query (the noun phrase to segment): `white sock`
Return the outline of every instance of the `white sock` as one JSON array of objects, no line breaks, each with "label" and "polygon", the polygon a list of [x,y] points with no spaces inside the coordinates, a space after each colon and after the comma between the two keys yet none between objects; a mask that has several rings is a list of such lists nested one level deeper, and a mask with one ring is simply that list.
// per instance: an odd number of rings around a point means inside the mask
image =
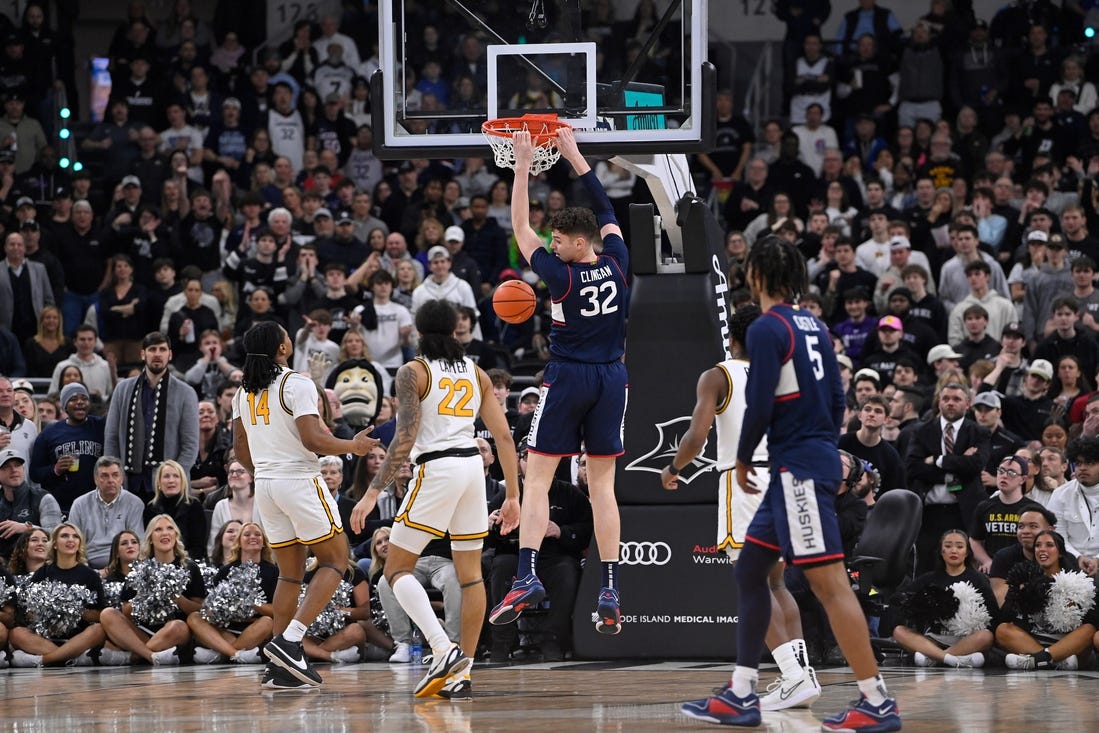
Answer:
[{"label": "white sock", "polygon": [[396,580],[391,586],[393,592],[403,609],[424,634],[434,654],[445,654],[452,644],[431,606],[429,598],[425,590],[416,578],[406,573]]},{"label": "white sock", "polygon": [[743,698],[755,693],[756,684],[758,680],[758,669],[743,667],[738,665],[734,669],[732,677],[732,690],[734,695]]},{"label": "white sock", "polygon": [[871,678],[858,680],[858,686],[861,692],[872,705],[881,705],[885,700],[888,694],[883,678],[879,675]]},{"label": "white sock", "polygon": [[288,641],[293,642],[300,642],[304,637],[308,627],[296,619],[293,618],[281,635]]},{"label": "white sock", "polygon": [[798,653],[798,640],[792,640],[778,646],[771,652],[784,678],[791,681],[799,679],[805,674],[801,659]]}]

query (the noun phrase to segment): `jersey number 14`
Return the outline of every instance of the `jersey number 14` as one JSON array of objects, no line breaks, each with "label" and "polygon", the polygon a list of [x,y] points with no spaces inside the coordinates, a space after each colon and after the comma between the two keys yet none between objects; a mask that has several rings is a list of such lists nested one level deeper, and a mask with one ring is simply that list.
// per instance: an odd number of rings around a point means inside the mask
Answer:
[{"label": "jersey number 14", "polygon": [[258,425],[261,418],[264,425],[270,425],[270,413],[268,403],[268,389],[265,389],[258,393],[247,393],[247,397],[252,425]]}]

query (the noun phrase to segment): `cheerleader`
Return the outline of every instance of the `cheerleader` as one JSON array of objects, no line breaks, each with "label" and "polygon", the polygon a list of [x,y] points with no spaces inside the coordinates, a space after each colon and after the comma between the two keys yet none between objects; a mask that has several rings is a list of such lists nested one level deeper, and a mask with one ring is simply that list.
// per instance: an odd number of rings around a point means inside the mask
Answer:
[{"label": "cheerleader", "polygon": [[39,526],[34,528],[20,535],[16,542],[9,560],[8,569],[18,585],[29,578],[35,572],[46,564],[49,552],[50,536],[48,532]]},{"label": "cheerleader", "polygon": [[105,583],[112,582],[124,582],[130,572],[132,565],[140,558],[140,539],[136,533],[130,530],[121,530],[112,540],[108,563],[100,572]]},{"label": "cheerleader", "polygon": [[[935,570],[917,577],[908,593],[909,603],[900,605],[902,614],[906,612],[915,628],[925,628],[922,632],[903,625],[896,626],[893,631],[895,641],[914,655],[914,663],[922,668],[942,664],[953,667],[978,668],[983,666],[986,653],[992,648],[994,640],[990,628],[991,612],[998,607],[988,579],[976,569],[976,561],[967,534],[961,530],[950,530],[942,535]],[[921,600],[928,601],[936,595],[935,590],[924,589],[940,589],[941,601],[949,605],[948,612],[936,613],[937,609],[927,608],[921,613],[916,609]]]},{"label": "cheerleader", "polygon": [[[258,566],[258,580],[263,596],[262,604],[254,606],[254,619],[222,624],[207,609],[189,614],[187,623],[196,641],[194,661],[199,664],[215,664],[228,659],[235,663],[256,664],[264,661],[258,648],[272,638],[272,624],[273,612],[271,604],[278,579],[278,567],[271,562],[271,552],[261,525],[254,522],[247,522],[242,525],[234,543],[227,555],[228,563],[219,570],[205,604],[209,604],[218,594],[218,586],[229,577],[232,570],[250,561]],[[202,613],[206,613],[212,620],[207,620]]]},{"label": "cheerleader", "polygon": [[1099,624],[1099,615],[1096,611],[1094,581],[1082,572],[1070,570],[1071,565],[1063,537],[1053,530],[1042,530],[1035,535],[1034,546],[1035,562],[1025,561],[1014,566],[1007,576],[1008,592],[1003,610],[1011,620],[1000,624],[995,631],[996,643],[1007,652],[1005,664],[1010,669],[1053,669],[1074,670],[1078,668],[1078,656],[1091,647]]},{"label": "cheerleader", "polygon": [[[72,666],[89,666],[93,665],[92,651],[102,645],[106,635],[99,622],[104,600],[102,582],[98,573],[87,565],[84,537],[79,528],[69,523],[62,523],[53,529],[46,564],[37,570],[28,582],[21,587],[19,595],[24,599],[27,625],[16,625],[11,631],[12,667],[38,667],[65,664]],[[58,622],[52,633],[40,628],[34,628],[37,614],[30,606],[30,598],[34,597],[36,590],[44,590],[48,583],[87,589],[83,599],[73,598],[69,600],[78,605],[71,610],[72,623]]]},{"label": "cheerleader", "polygon": [[[122,595],[122,609],[106,608],[101,615],[101,622],[107,635],[107,642],[101,655],[101,664],[110,665],[128,664],[135,657],[155,665],[179,664],[177,647],[189,643],[191,636],[185,619],[188,614],[199,610],[206,595],[205,587],[199,568],[188,557],[181,539],[179,528],[170,516],[161,514],[153,518],[147,526],[140,555],[142,561],[155,560],[162,565],[172,565],[184,572],[173,574],[185,578],[183,590],[170,599],[161,598],[155,586],[159,582],[177,584],[167,579],[168,573],[151,564],[138,563],[129,573]],[[151,619],[142,617],[146,610],[158,608]]]},{"label": "cheerleader", "polygon": [[[332,600],[309,628],[303,642],[304,653],[310,658],[319,661],[337,663],[353,663],[361,660],[361,649],[368,636],[360,621],[371,622],[370,585],[365,575],[352,558],[349,558],[347,568]],[[316,571],[316,561],[313,557],[310,561],[311,566],[305,575],[304,584],[306,588]]]}]

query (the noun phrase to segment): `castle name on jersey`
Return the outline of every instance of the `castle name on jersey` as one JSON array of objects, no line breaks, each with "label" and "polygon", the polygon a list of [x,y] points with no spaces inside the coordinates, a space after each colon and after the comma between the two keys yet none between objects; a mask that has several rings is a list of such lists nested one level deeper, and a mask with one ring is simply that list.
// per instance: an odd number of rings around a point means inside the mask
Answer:
[{"label": "castle name on jersey", "polygon": [[612,272],[609,264],[604,266],[588,270],[582,270],[579,272],[582,283],[588,283],[595,282],[612,277]]},{"label": "castle name on jersey", "polygon": [[820,331],[820,328],[816,319],[810,316],[797,315],[793,315],[792,318],[795,324],[801,331],[816,332]]},{"label": "castle name on jersey", "polygon": [[444,361],[439,361],[438,366],[439,370],[444,373],[449,373],[468,374],[469,370],[465,361],[448,362]]}]

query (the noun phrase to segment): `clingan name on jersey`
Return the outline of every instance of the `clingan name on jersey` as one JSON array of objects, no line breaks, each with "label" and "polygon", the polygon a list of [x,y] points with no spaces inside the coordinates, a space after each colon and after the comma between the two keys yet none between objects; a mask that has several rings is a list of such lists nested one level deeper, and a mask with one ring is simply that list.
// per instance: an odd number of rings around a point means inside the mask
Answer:
[{"label": "clingan name on jersey", "polygon": [[581,282],[585,283],[596,282],[612,277],[611,269],[609,265],[604,266],[588,270],[580,270],[580,276]]},{"label": "clingan name on jersey", "polygon": [[799,330],[810,332],[818,332],[820,329],[818,325],[818,321],[814,318],[810,316],[794,315],[792,317]]}]

